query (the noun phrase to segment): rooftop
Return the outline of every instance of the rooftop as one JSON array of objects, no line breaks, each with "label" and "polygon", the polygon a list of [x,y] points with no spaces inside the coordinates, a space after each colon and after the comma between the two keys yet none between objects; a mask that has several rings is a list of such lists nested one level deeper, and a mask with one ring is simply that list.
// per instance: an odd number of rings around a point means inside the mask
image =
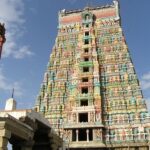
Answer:
[{"label": "rooftop", "polygon": [[109,6],[109,4],[101,6],[95,7],[91,6],[87,6],[83,9],[67,10],[64,9],[60,11],[60,14],[68,14],[79,13],[85,10],[97,10],[107,8],[111,8],[115,7],[116,3],[118,6],[118,0],[114,0],[112,5],[111,3]]}]

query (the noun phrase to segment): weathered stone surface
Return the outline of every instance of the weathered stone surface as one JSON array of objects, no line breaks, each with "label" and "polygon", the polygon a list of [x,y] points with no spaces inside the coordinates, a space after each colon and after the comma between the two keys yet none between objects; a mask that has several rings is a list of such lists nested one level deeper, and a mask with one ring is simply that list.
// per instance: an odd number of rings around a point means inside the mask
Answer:
[{"label": "weathered stone surface", "polygon": [[55,133],[56,132],[52,132],[51,129],[49,122],[43,117],[38,113],[37,113],[32,110],[15,110],[13,111],[1,111],[0,114],[0,150],[5,150],[7,149],[8,139],[11,144],[12,144],[13,150],[39,150],[43,149],[45,150],[49,150],[52,144],[56,145],[54,149],[58,149],[58,147],[60,147],[62,141],[60,139]]}]

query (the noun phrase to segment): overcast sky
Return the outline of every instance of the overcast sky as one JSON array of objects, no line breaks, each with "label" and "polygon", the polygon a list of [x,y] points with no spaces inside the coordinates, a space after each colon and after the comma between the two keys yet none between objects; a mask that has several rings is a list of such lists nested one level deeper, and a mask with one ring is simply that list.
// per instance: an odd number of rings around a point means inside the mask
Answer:
[{"label": "overcast sky", "polygon": [[[5,23],[6,31],[6,36],[7,40],[5,44],[1,60],[0,61],[0,109],[3,109],[5,104],[5,100],[11,97],[11,93],[13,88],[15,88],[15,92],[14,96],[18,104],[18,108],[30,108],[34,106],[35,100],[38,93],[49,58],[50,53],[54,43],[57,33],[58,18],[57,17],[59,10],[64,9],[70,10],[73,9],[84,8],[88,4],[92,6],[98,6],[102,5],[111,4],[113,0],[0,0],[0,22]],[[122,21],[122,25],[123,29],[132,57],[135,67],[137,73],[141,83],[145,99],[146,99],[150,108],[150,39],[149,37],[150,33],[150,16],[149,18],[150,10],[149,8],[150,4],[150,0],[120,0],[120,8]]]}]

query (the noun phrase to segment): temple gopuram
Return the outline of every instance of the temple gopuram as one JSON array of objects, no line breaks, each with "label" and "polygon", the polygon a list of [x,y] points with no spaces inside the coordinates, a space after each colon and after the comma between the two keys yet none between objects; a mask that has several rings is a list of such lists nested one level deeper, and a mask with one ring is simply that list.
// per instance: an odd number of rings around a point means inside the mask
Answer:
[{"label": "temple gopuram", "polygon": [[0,59],[1,57],[2,49],[3,45],[6,40],[5,35],[5,29],[4,24],[1,24],[0,22]]},{"label": "temple gopuram", "polygon": [[52,127],[63,140],[65,143],[65,147],[69,150],[146,150],[150,149],[150,115],[148,112],[134,67],[128,47],[126,42],[121,24],[120,9],[118,0],[114,0],[113,4],[97,7],[86,7],[81,10],[73,10],[71,11],[63,10],[59,12],[59,16],[58,32],[54,46],[52,50],[45,74],[35,106],[35,110],[45,116],[49,121]]}]

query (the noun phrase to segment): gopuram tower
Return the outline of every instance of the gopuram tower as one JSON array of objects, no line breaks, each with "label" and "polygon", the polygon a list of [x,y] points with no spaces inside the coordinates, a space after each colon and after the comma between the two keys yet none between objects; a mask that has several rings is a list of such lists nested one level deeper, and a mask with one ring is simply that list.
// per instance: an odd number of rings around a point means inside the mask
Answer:
[{"label": "gopuram tower", "polygon": [[150,132],[150,116],[147,110],[146,106],[139,83],[124,36],[121,25],[121,19],[119,13],[119,5],[117,0],[115,0],[112,5],[97,7],[86,7],[82,10],[75,10],[69,11],[63,10],[59,12],[59,18],[58,33],[54,47],[53,47],[44,77],[36,103],[35,108],[38,112],[42,113],[49,121],[53,128],[64,141],[68,149],[79,149],[100,150],[98,149],[123,150],[127,149],[134,150],[146,150],[149,148]]},{"label": "gopuram tower", "polygon": [[5,41],[6,41],[5,34],[5,29],[4,24],[1,24],[0,22],[0,60],[1,58],[2,48]]}]

